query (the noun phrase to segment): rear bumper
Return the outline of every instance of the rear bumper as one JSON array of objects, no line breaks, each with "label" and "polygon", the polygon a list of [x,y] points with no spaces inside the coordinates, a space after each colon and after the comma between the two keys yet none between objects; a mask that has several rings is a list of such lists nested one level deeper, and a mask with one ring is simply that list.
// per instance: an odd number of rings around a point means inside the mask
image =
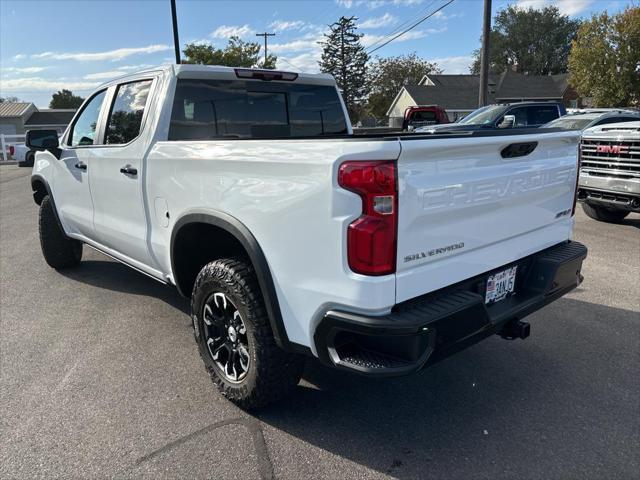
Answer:
[{"label": "rear bumper", "polygon": [[[399,304],[388,315],[373,317],[334,310],[328,311],[316,329],[314,340],[317,353],[322,363],[342,369],[377,376],[397,376],[417,371],[504,329],[506,325],[523,318],[577,287],[582,281],[581,266],[588,253],[586,247],[578,242],[566,242],[446,288]],[[492,305],[485,305],[484,297],[488,275],[512,266],[518,266],[514,295]]]}]

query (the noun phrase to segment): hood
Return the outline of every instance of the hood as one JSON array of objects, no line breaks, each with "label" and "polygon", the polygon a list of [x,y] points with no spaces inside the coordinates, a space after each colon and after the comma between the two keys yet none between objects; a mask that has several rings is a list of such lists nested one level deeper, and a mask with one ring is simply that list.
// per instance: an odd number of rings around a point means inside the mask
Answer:
[{"label": "hood", "polygon": [[584,138],[594,137],[601,138],[610,138],[614,140],[619,139],[625,139],[640,140],[640,121],[633,121],[631,122],[625,122],[601,125],[586,129],[583,133]]}]

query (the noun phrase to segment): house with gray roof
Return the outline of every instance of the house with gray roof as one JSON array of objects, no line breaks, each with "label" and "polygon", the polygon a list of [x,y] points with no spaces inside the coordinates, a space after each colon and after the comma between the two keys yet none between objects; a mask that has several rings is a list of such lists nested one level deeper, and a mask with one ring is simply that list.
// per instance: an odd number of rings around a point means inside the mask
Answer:
[{"label": "house with gray roof", "polygon": [[[450,120],[454,121],[465,116],[478,107],[479,75],[428,74],[423,77],[418,84],[404,86],[398,93],[387,111],[389,126],[396,127],[401,125],[405,109],[412,106],[429,105],[437,105],[445,109]],[[563,101],[566,107],[577,108],[582,106],[581,101],[576,93],[568,84],[568,74],[544,76],[524,75],[509,70],[499,75],[490,75],[488,85],[489,103],[509,103],[523,101]]]},{"label": "house with gray roof", "polygon": [[70,122],[76,111],[75,109],[38,109],[33,103],[21,102],[0,102],[0,134],[9,135],[21,135],[32,129],[53,129],[58,131],[58,133],[62,133]]}]

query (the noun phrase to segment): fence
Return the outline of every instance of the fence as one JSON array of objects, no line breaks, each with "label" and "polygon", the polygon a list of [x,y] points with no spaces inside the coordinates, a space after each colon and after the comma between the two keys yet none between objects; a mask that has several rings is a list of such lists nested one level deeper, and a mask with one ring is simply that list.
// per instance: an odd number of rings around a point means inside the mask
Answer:
[{"label": "fence", "polygon": [[[15,159],[13,158],[9,158],[14,156],[15,152],[11,151],[11,147],[15,147],[16,145],[23,144],[25,139],[25,134],[0,134],[1,161],[5,162]],[[16,139],[13,141],[7,141],[12,139]]]}]

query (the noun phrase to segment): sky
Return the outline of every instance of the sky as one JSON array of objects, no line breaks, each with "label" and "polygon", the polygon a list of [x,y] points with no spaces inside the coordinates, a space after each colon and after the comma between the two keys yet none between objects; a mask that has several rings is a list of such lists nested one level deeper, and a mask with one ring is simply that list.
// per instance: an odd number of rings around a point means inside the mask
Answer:
[{"label": "sky", "polygon": [[[46,109],[54,91],[65,88],[85,97],[101,83],[128,72],[174,61],[170,0],[115,0],[110,2],[82,0],[64,1],[0,0],[0,97],[13,96]],[[263,42],[254,34],[267,31],[277,35],[269,38],[269,52],[278,55],[277,69],[315,72],[322,48],[318,44],[327,25],[343,16],[356,16],[364,45],[370,50],[380,45],[397,29],[410,25],[445,4],[449,0],[350,0],[228,1],[176,0],[180,43],[208,42],[223,48],[231,35],[236,35],[246,40]],[[455,0],[406,34],[372,54],[384,57],[416,52],[419,56],[436,63],[447,73],[467,73],[473,51],[480,45],[483,0]],[[493,0],[493,13],[509,4],[537,8],[553,4],[572,18],[584,18],[605,10],[613,13],[622,10],[632,0]]]}]

